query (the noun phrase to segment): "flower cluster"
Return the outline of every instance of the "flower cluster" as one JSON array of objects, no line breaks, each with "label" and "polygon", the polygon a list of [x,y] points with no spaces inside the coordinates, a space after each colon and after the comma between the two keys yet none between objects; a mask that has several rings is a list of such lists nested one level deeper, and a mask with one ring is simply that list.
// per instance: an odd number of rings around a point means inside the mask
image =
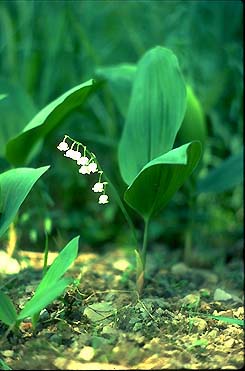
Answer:
[{"label": "flower cluster", "polygon": [[[64,138],[61,143],[57,146],[58,150],[65,152],[64,156],[72,159],[76,161],[76,162],[80,167],[78,172],[84,175],[94,173],[99,173],[99,178],[92,188],[95,193],[103,193],[99,196],[98,203],[101,204],[105,204],[109,202],[108,197],[105,193],[107,182],[102,182],[102,176],[103,172],[100,167],[97,161],[96,156],[87,149],[83,144],[76,141],[71,138],[66,134]],[[67,140],[71,141],[73,143],[69,146]],[[82,154],[79,150],[79,147],[82,147]]]}]

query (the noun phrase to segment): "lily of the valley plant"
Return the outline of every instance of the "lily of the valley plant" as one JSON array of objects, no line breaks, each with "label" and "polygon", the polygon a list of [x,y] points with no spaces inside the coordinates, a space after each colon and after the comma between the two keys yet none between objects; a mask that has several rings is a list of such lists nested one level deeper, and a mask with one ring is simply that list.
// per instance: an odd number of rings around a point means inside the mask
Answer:
[{"label": "lily of the valley plant", "polygon": [[[148,232],[151,219],[164,208],[176,192],[180,188],[196,167],[201,156],[201,142],[196,140],[191,141],[177,148],[173,148],[176,136],[184,120],[187,106],[187,89],[176,57],[171,50],[161,47],[157,47],[146,52],[139,62],[131,77],[133,82],[129,105],[123,109],[125,113],[125,124],[119,144],[118,158],[120,172],[126,187],[123,198],[125,202],[144,219],[144,231],[141,243],[136,242],[136,286],[139,293],[143,290],[144,281],[148,241]],[[92,174],[98,174],[98,178],[92,188],[94,192],[101,193],[98,200],[100,204],[108,203],[108,196],[106,192],[107,181],[102,181],[102,177],[107,178],[100,167],[95,155],[88,150],[85,145],[66,135],[57,148],[64,153],[64,156],[70,158],[78,164],[80,173],[85,176]],[[134,226],[122,200],[110,181],[110,186],[129,224],[132,228],[135,236]]]},{"label": "lily of the valley plant", "polygon": [[127,187],[124,193],[124,199],[128,205],[138,213],[144,219],[144,232],[142,244],[137,245],[136,252],[137,271],[136,283],[138,292],[141,292],[144,284],[149,224],[152,218],[163,209],[172,197],[194,170],[201,156],[201,142],[193,141],[173,149],[175,139],[184,119],[187,105],[187,89],[176,57],[171,50],[161,47],[155,47],[147,52],[139,61],[133,79],[132,91],[127,110],[124,128],[119,145],[118,159],[121,175]]}]

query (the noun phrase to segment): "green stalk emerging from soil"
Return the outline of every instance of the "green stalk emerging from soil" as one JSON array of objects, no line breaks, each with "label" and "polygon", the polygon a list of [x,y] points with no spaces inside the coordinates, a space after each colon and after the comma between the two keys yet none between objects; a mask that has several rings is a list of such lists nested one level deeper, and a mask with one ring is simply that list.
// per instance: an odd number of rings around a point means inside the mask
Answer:
[{"label": "green stalk emerging from soil", "polygon": [[149,218],[145,219],[144,230],[142,249],[137,249],[136,252],[136,288],[139,295],[141,294],[144,286],[145,273],[146,259],[148,240],[149,221]]}]

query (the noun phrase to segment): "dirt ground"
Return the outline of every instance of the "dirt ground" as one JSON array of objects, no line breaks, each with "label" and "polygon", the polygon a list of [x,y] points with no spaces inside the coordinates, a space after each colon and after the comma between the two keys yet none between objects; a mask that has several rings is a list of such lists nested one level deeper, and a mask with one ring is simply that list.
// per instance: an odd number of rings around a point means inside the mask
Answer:
[{"label": "dirt ground", "polygon": [[[140,298],[135,290],[134,261],[133,253],[119,249],[110,249],[102,253],[87,252],[80,254],[75,263],[68,271],[68,275],[76,279],[76,284],[68,288],[63,296],[42,311],[38,325],[34,334],[29,320],[22,322],[19,333],[7,333],[7,327],[0,322],[0,357],[11,369],[40,370],[68,370],[179,369],[238,369],[244,366],[244,330],[240,325],[208,317],[212,315],[218,315],[226,318],[243,319],[243,260],[235,260],[218,269],[191,268],[178,260],[175,253],[160,246],[155,246],[149,254],[144,292]],[[41,277],[41,272],[37,268],[41,268],[43,255],[37,253],[21,252],[18,260],[21,264],[21,271],[17,274],[0,274],[1,289],[10,295],[18,311],[31,296]],[[56,254],[49,254],[50,262]]]}]

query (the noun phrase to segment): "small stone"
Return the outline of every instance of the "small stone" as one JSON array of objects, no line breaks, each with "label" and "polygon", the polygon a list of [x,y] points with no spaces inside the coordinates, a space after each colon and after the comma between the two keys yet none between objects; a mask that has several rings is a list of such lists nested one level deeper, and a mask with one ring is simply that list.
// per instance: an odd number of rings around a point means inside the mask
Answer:
[{"label": "small stone", "polygon": [[187,305],[194,305],[198,304],[200,300],[200,296],[196,294],[189,294],[187,295],[183,298],[181,300],[182,304]]},{"label": "small stone", "polygon": [[13,357],[14,353],[14,351],[12,350],[5,350],[1,351],[1,353],[4,357],[8,358],[6,357],[11,357],[9,358]]},{"label": "small stone", "polygon": [[183,275],[190,271],[190,270],[187,266],[186,264],[181,262],[182,263],[178,263],[172,266],[171,271],[172,274],[177,275]]},{"label": "small stone", "polygon": [[86,361],[91,361],[93,358],[95,354],[95,352],[93,348],[89,346],[84,346],[86,347],[83,347],[78,356],[78,358],[83,360]]},{"label": "small stone", "polygon": [[236,309],[235,313],[237,317],[243,317],[244,315],[244,307],[240,307]]},{"label": "small stone", "polygon": [[204,319],[200,318],[194,318],[193,323],[196,328],[198,331],[199,332],[203,332],[206,328],[207,327],[207,323]]},{"label": "small stone", "polygon": [[208,337],[214,339],[218,336],[219,331],[215,329],[211,330],[208,334]]},{"label": "small stone", "polygon": [[117,333],[117,331],[115,329],[108,325],[107,325],[103,327],[102,332],[103,334],[107,334],[112,335]]},{"label": "small stone", "polygon": [[214,300],[217,301],[226,301],[232,299],[232,295],[231,295],[225,291],[219,288],[217,288],[214,293]]},{"label": "small stone", "polygon": [[234,344],[235,340],[232,338],[228,339],[230,340],[225,341],[224,345],[226,346],[224,347],[231,348],[232,348]]},{"label": "small stone", "polygon": [[116,261],[113,265],[114,268],[120,271],[125,271],[129,266],[129,262],[127,260],[123,259],[120,259]]},{"label": "small stone", "polygon": [[20,272],[20,265],[17,260],[11,257],[4,251],[0,251],[0,273],[5,274],[16,274]]},{"label": "small stone", "polygon": [[227,310],[223,311],[219,311],[219,312],[216,310],[214,310],[213,315],[217,316],[221,316],[231,318],[235,317],[233,315],[233,311],[230,309]]}]

